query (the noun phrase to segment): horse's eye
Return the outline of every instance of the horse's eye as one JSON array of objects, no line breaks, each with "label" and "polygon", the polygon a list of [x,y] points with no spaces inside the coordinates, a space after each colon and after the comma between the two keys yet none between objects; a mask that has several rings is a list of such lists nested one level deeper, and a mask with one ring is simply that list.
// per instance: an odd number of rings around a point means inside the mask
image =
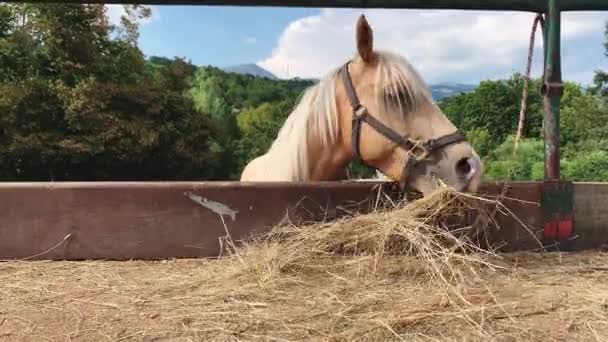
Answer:
[{"label": "horse's eye", "polygon": [[389,92],[388,94],[388,98],[390,102],[390,103],[395,104],[407,105],[409,102],[409,98],[408,93],[404,90],[399,90],[397,93],[393,92]]}]

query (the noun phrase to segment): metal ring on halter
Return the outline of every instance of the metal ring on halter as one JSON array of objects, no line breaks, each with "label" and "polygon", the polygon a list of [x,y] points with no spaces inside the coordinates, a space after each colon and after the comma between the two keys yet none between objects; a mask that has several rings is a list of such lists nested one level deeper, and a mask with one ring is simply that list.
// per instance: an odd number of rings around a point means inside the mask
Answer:
[{"label": "metal ring on halter", "polygon": [[[430,153],[429,149],[425,146],[427,144],[420,142],[414,142],[412,147],[408,152],[408,154],[412,155],[415,159],[418,162],[427,159]],[[420,153],[416,153],[415,150],[421,151]]]},{"label": "metal ring on halter", "polygon": [[368,115],[368,112],[366,107],[360,104],[353,110],[355,118],[360,119],[361,119],[367,115]]}]

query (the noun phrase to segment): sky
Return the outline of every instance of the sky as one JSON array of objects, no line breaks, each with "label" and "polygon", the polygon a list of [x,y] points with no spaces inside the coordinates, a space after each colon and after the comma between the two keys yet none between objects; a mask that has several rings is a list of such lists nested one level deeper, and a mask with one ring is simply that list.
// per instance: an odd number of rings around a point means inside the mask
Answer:
[{"label": "sky", "polygon": [[[196,65],[211,65],[223,67],[246,63],[255,63],[282,78],[298,77],[307,78],[320,78],[351,58],[356,52],[354,30],[358,15],[365,14],[374,33],[374,48],[400,53],[417,69],[428,83],[454,82],[475,84],[482,80],[506,78],[516,72],[525,72],[530,32],[535,14],[522,12],[463,11],[440,10],[350,9],[196,6],[152,6],[153,16],[140,24],[140,47],[147,56],[186,57]],[[596,69],[608,70],[608,61],[603,48],[604,26],[608,19],[608,12],[567,12],[562,14],[562,70],[564,79],[585,84],[590,84]],[[532,75],[538,78],[542,71],[542,40],[539,29],[537,35]],[[117,21],[122,10],[120,5],[108,5],[110,20]]]}]

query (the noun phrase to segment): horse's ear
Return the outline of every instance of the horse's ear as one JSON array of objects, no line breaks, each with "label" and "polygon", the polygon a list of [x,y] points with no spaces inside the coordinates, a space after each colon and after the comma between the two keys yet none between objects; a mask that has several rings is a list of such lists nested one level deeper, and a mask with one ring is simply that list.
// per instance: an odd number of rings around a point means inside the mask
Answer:
[{"label": "horse's ear", "polygon": [[356,37],[357,49],[360,56],[366,63],[370,63],[374,60],[375,56],[373,49],[373,34],[372,30],[367,21],[364,15],[361,15],[357,21],[356,32]]}]

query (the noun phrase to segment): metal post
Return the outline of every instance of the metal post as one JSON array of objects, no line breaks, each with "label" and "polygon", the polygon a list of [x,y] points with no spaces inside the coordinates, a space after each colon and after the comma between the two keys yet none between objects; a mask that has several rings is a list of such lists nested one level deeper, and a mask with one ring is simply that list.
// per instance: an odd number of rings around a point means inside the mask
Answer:
[{"label": "metal post", "polygon": [[561,71],[560,34],[560,20],[561,12],[558,4],[558,0],[548,0],[547,11],[545,21],[545,48],[544,52],[545,70],[545,79],[543,83],[541,91],[543,95],[543,105],[545,113],[544,120],[545,166],[545,180],[560,180],[560,134],[559,123],[560,103],[563,92],[563,88]]},{"label": "metal post", "polygon": [[544,78],[541,92],[543,96],[544,118],[545,166],[545,179],[542,186],[542,196],[541,203],[544,219],[544,241],[547,247],[551,246],[555,248],[568,250],[574,246],[575,241],[573,207],[573,199],[572,182],[560,180],[560,132],[559,125],[560,103],[564,90],[561,72],[560,35],[560,22],[561,10],[557,0],[547,0],[547,10],[545,16],[545,23]]}]

